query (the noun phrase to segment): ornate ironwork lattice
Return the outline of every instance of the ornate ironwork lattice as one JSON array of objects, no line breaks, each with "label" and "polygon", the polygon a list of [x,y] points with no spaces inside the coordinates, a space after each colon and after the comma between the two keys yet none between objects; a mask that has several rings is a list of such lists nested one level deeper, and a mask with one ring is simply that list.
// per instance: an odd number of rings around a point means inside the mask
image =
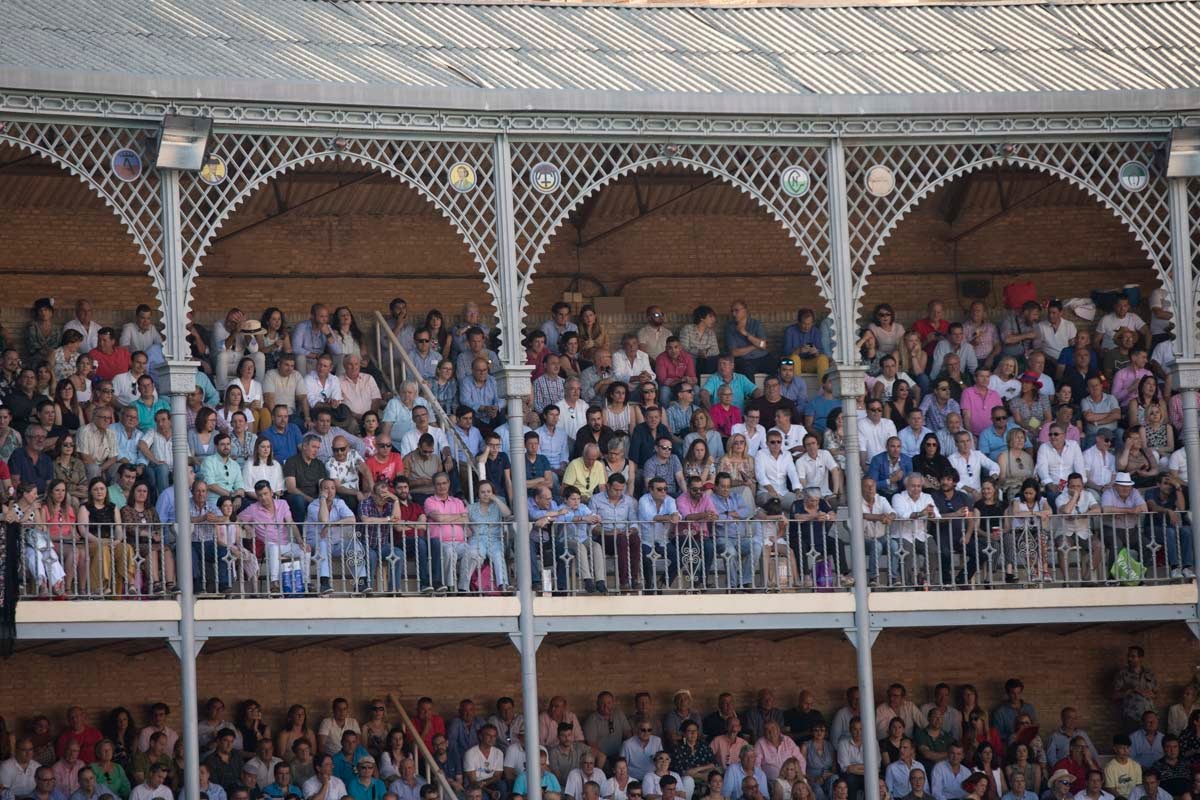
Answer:
[{"label": "ornate ironwork lattice", "polygon": [[[527,141],[513,143],[513,186],[516,232],[516,260],[521,282],[520,291],[522,316],[535,269],[553,234],[586,199],[620,177],[661,166],[681,167],[720,179],[751,197],[780,223],[806,258],[823,297],[832,305],[834,280],[831,274],[825,149],[817,146],[705,144],[669,144],[650,142],[602,142],[556,143]],[[531,179],[532,168],[544,161],[560,169],[561,185],[549,193],[538,192]],[[782,173],[791,166],[802,167],[808,173],[808,190],[796,198],[783,190]]]},{"label": "ornate ironwork lattice", "polygon": [[[1192,272],[1193,296],[1190,301],[1197,323],[1200,324],[1200,178],[1191,178],[1188,182],[1188,213],[1192,262],[1191,267]],[[1200,337],[1200,330],[1193,330],[1193,335]]]},{"label": "ornate ironwork lattice", "polygon": [[[454,226],[474,257],[493,298],[499,299],[495,231],[494,157],[490,144],[479,142],[426,141],[371,138],[299,136],[283,134],[218,133],[209,152],[225,161],[228,176],[224,182],[213,186],[190,174],[184,177],[181,188],[183,254],[187,305],[190,301],[199,267],[218,230],[241,203],[271,180],[303,165],[340,158],[393,177],[419,192]],[[460,192],[451,186],[450,169],[460,162],[473,167],[477,184],[470,191]]]},{"label": "ornate ironwork lattice", "polygon": [[[146,149],[147,129],[38,122],[21,120],[0,122],[0,142],[8,143],[25,152],[42,157],[74,175],[86,185],[113,211],[129,233],[147,265],[161,310],[168,307],[163,270],[162,234],[157,173],[149,167]],[[135,180],[121,180],[113,166],[113,158],[120,150],[134,151],[141,158],[141,173]]]},{"label": "ornate ironwork lattice", "polygon": [[[930,193],[963,175],[994,166],[1026,168],[1052,174],[1084,190],[1108,208],[1134,234],[1167,290],[1171,291],[1170,230],[1166,182],[1156,159],[1159,141],[1113,141],[1015,142],[1011,144],[965,143],[937,143],[896,146],[872,145],[847,147],[847,183],[849,214],[849,238],[853,279],[853,303],[848,305],[858,314],[873,263],[896,225]],[[1150,182],[1138,192],[1122,187],[1119,175],[1121,167],[1133,161],[1144,165],[1149,169]],[[866,175],[876,165],[890,169],[894,179],[894,190],[886,196],[876,196],[867,189]]]}]

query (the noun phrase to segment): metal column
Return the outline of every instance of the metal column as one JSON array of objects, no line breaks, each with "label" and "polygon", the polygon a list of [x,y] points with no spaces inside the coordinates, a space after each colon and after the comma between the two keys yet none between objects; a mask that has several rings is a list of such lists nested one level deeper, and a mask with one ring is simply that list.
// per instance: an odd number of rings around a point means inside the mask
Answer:
[{"label": "metal column", "polygon": [[498,262],[497,305],[502,337],[501,358],[505,366],[503,393],[506,399],[512,479],[516,568],[519,594],[519,635],[514,642],[520,653],[528,800],[542,800],[540,767],[536,654],[539,638],[535,636],[534,625],[531,550],[526,490],[523,399],[531,394],[532,367],[524,364],[524,354],[520,344],[522,324],[522,291],[516,256],[511,146],[506,135],[501,134],[495,138],[495,212]]},{"label": "metal column", "polygon": [[850,258],[844,146],[840,140],[833,140],[829,147],[827,180],[834,298],[836,377],[836,390],[843,403],[843,431],[846,454],[846,487],[855,601],[855,639],[860,705],[860,718],[863,726],[864,792],[866,800],[879,800],[879,752],[875,728],[871,625],[862,512],[862,471],[859,459],[859,440],[857,428],[857,399],[864,391],[865,370],[857,364],[858,358],[854,351],[857,304]]},{"label": "metal column", "polygon": [[195,637],[189,488],[187,479],[189,454],[187,435],[186,397],[195,387],[196,363],[182,360],[186,353],[186,293],[182,256],[179,172],[168,169],[158,170],[162,216],[163,247],[165,348],[169,360],[160,370],[159,389],[170,396],[172,429],[173,483],[175,502],[176,559],[180,608],[179,639],[172,643],[180,660],[186,793],[188,798],[199,798],[198,770],[199,766],[197,682],[196,667],[197,646]]},{"label": "metal column", "polygon": [[[1194,568],[1200,569],[1200,528],[1196,523],[1196,513],[1200,506],[1200,413],[1197,406],[1197,392],[1200,388],[1200,359],[1197,352],[1197,312],[1190,233],[1188,178],[1168,178],[1168,202],[1170,217],[1172,285],[1166,288],[1173,294],[1176,363],[1172,369],[1174,389],[1181,392],[1183,418],[1182,437],[1187,460],[1188,506],[1193,535]],[[1200,577],[1197,577],[1197,610],[1190,624],[1194,634],[1200,637]]]}]

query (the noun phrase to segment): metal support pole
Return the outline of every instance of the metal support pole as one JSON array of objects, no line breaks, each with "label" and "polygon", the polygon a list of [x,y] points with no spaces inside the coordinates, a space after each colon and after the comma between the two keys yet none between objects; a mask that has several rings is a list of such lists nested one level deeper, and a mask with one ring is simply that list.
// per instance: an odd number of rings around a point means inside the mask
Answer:
[{"label": "metal support pole", "polygon": [[495,176],[496,192],[495,211],[498,267],[497,306],[502,332],[501,360],[505,364],[503,393],[506,399],[512,481],[517,582],[519,593],[519,622],[522,700],[528,800],[542,800],[540,767],[536,651],[540,640],[535,637],[534,626],[531,549],[527,501],[526,462],[524,444],[524,398],[530,395],[532,367],[525,365],[520,345],[522,323],[520,279],[516,256],[511,145],[504,134],[495,138]]},{"label": "metal support pole", "polygon": [[857,400],[864,390],[865,369],[858,365],[858,355],[854,350],[857,301],[854,292],[850,256],[844,144],[834,139],[829,147],[827,178],[836,334],[836,390],[843,403],[843,432],[846,454],[846,485],[855,603],[855,636],[861,720],[863,728],[864,794],[866,800],[879,800],[879,752],[875,727],[872,649],[874,637],[871,627],[862,510],[862,469],[859,460],[859,439],[857,427]]},{"label": "metal support pole", "polygon": [[[1182,392],[1182,438],[1187,460],[1189,518],[1193,534],[1194,569],[1200,570],[1200,528],[1196,523],[1200,502],[1200,413],[1196,394],[1200,387],[1200,359],[1197,352],[1197,311],[1190,232],[1188,178],[1168,178],[1168,205],[1170,217],[1172,285],[1165,288],[1173,294],[1173,299],[1176,362],[1172,368],[1174,390]],[[1196,579],[1197,599],[1196,612],[1189,625],[1195,635],[1200,639],[1200,577]]]},{"label": "metal support pole", "polygon": [[173,170],[158,170],[162,211],[165,339],[168,362],[161,367],[159,385],[170,398],[172,428],[173,482],[176,515],[175,531],[180,610],[178,653],[181,669],[186,796],[193,800],[199,797],[198,769],[199,765],[196,647],[192,574],[191,526],[189,508],[187,419],[186,398],[194,389],[197,363],[182,360],[186,353],[186,293],[182,257],[179,173]]}]

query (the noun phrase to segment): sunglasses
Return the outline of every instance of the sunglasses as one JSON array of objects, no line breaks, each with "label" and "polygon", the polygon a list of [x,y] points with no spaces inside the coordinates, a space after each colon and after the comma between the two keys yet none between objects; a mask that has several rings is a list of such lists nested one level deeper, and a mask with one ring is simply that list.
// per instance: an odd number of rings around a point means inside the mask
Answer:
[{"label": "sunglasses", "polygon": [[418,344],[423,343],[428,343],[432,340],[428,338],[424,338],[420,339],[415,339],[414,342]]}]

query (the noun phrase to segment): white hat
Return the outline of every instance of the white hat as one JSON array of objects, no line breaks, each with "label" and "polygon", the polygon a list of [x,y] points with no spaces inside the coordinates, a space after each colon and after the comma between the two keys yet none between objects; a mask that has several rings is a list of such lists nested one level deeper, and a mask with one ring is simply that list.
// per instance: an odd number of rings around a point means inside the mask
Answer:
[{"label": "white hat", "polygon": [[1114,484],[1120,486],[1129,486],[1131,487],[1135,485],[1129,473],[1125,472],[1118,472],[1115,477]]}]

